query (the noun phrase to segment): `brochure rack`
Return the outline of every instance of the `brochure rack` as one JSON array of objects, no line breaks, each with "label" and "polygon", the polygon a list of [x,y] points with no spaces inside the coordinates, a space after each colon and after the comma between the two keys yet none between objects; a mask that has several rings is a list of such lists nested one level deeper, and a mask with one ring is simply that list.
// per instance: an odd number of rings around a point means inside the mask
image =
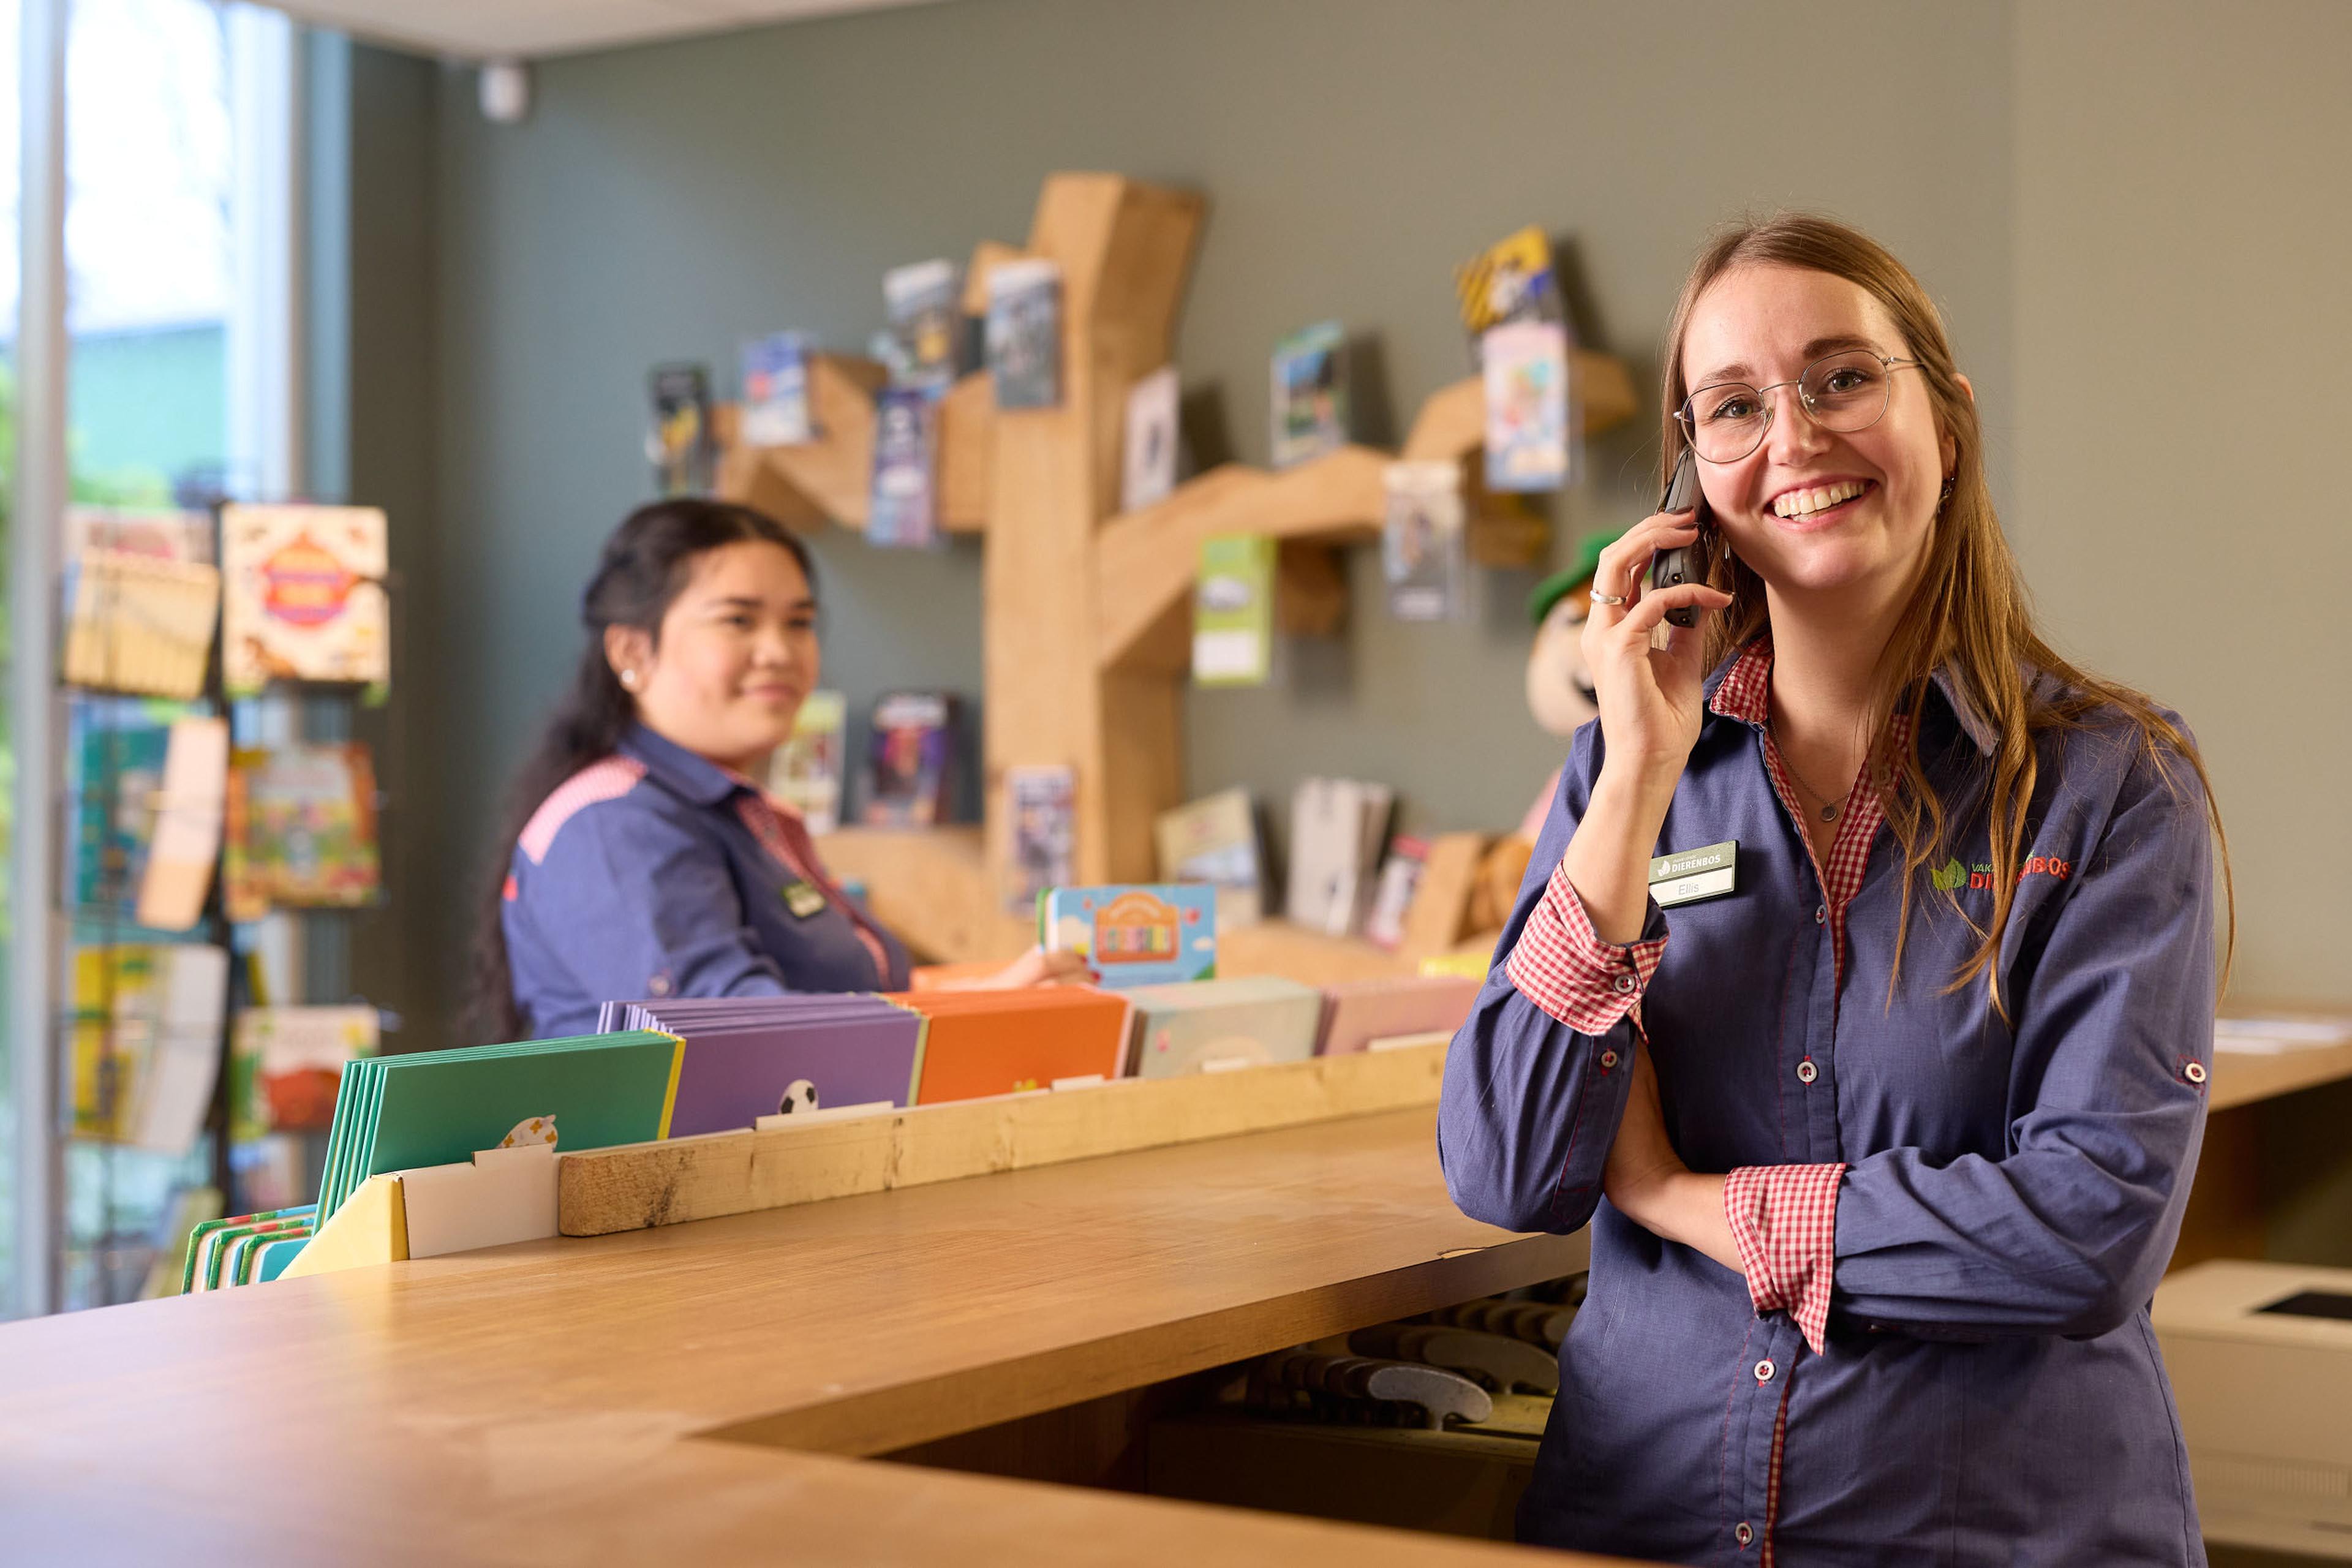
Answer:
[{"label": "brochure rack", "polygon": [[[236,1096],[252,1089],[239,1081],[233,1043],[238,1013],[256,1003],[299,1004],[318,970],[339,971],[346,939],[328,920],[347,911],[326,906],[283,910],[301,921],[287,952],[290,995],[257,996],[252,973],[255,931],[234,921],[224,895],[226,834],[215,844],[202,913],[184,931],[155,931],[138,926],[131,911],[139,896],[113,839],[81,847],[97,863],[95,904],[81,907],[71,886],[61,888],[56,931],[60,997],[47,1042],[63,1084],[92,1077],[102,1103],[114,1104],[123,1083],[158,1059],[157,1042],[134,1040],[117,1011],[125,950],[184,942],[207,944],[229,954],[208,1110],[194,1144],[180,1154],[86,1133],[61,1111],[62,1174],[59,1208],[50,1223],[63,1263],[64,1306],[110,1304],[140,1296],[157,1255],[178,1256],[168,1224],[191,1189],[212,1187],[225,1214],[256,1206],[236,1153]],[[187,695],[203,711],[227,722],[234,745],[349,739],[365,689],[351,684],[276,681],[258,698],[232,694],[225,685],[226,615],[215,621],[201,687]],[[160,786],[147,799],[135,795],[123,750],[103,728],[79,757],[79,795],[59,800],[70,821],[62,838],[73,840],[86,814],[108,825],[169,809],[174,803]],[[110,665],[62,681],[61,699],[127,704],[138,681],[119,679]],[[94,605],[99,621],[140,621],[140,609],[100,595]],[[221,504],[211,507],[209,552],[215,565],[226,557]],[[322,1131],[294,1133],[302,1171],[315,1163]],[[94,986],[84,995],[76,954],[95,954]],[[312,944],[328,949],[310,963]]]}]

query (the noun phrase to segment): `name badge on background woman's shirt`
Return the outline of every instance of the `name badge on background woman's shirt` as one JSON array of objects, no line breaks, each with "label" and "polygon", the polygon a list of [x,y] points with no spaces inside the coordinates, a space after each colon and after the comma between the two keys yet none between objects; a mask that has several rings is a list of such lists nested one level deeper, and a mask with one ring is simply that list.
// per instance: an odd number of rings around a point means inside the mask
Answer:
[{"label": "name badge on background woman's shirt", "polygon": [[1729,841],[1653,858],[1650,864],[1650,894],[1661,909],[1731,893],[1736,889],[1737,840]]}]

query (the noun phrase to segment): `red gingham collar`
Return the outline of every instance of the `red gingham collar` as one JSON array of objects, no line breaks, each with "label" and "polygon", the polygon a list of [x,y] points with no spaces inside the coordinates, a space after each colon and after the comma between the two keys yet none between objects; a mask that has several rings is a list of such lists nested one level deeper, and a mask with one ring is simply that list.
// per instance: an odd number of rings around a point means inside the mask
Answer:
[{"label": "red gingham collar", "polygon": [[1772,662],[1772,646],[1768,637],[1758,637],[1743,646],[1721,679],[1708,704],[1709,710],[1720,716],[1752,725],[1763,725],[1769,721],[1769,679]]},{"label": "red gingham collar", "polygon": [[[1748,641],[1728,663],[1707,703],[1709,710],[1724,718],[1759,727],[1769,722],[1769,693],[1773,648],[1768,633]],[[1997,738],[1951,667],[1939,664],[1932,673],[1931,681],[1947,701],[1958,724],[1981,754],[1991,754]]]}]

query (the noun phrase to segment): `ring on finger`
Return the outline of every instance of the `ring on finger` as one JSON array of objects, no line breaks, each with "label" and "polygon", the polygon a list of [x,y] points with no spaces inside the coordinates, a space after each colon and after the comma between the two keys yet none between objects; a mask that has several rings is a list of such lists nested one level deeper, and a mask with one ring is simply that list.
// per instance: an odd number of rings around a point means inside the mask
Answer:
[{"label": "ring on finger", "polygon": [[1614,606],[1621,606],[1628,603],[1628,598],[1601,592],[1596,587],[1591,591],[1591,598],[1593,603]]}]

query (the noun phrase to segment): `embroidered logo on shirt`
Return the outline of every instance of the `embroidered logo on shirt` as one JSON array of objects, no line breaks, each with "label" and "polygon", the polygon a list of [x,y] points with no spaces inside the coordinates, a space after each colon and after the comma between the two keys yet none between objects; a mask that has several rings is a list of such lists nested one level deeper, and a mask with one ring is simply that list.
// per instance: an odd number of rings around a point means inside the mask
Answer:
[{"label": "embroidered logo on shirt", "polygon": [[[1955,857],[1942,867],[1930,868],[1932,885],[1938,891],[1957,891],[1963,888],[1979,890],[1990,889],[1994,884],[1995,869],[1990,863],[1979,862],[1966,867]],[[2045,875],[2063,880],[2069,879],[2073,868],[2070,861],[2053,857],[2034,856],[2021,865],[2017,879],[2021,883],[2028,876]]]}]

